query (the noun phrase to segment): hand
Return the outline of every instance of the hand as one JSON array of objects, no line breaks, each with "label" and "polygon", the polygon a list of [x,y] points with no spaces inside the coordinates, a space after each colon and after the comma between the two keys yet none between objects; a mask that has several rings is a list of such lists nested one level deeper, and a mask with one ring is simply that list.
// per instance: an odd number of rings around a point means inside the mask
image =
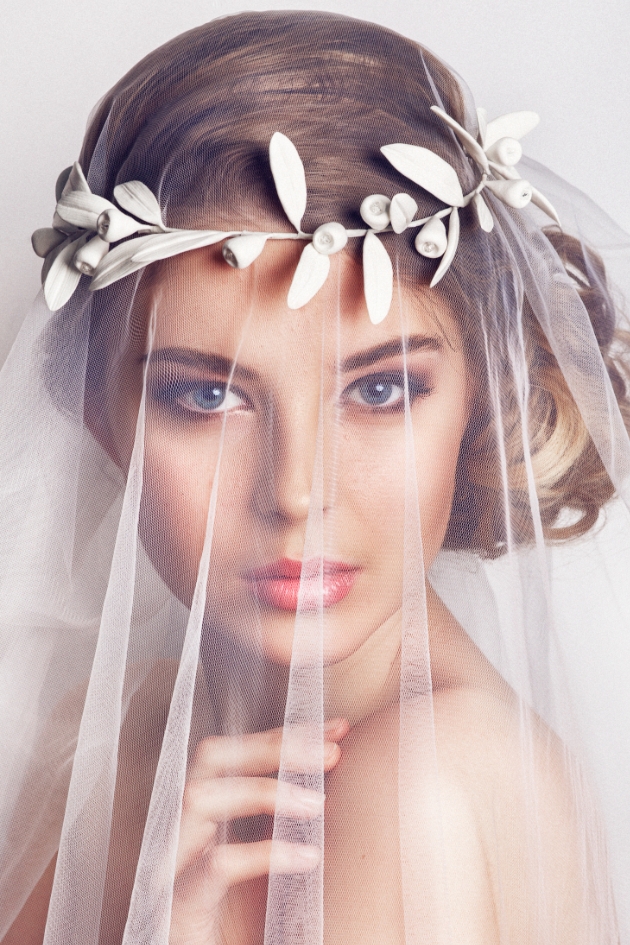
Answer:
[{"label": "hand", "polygon": [[[312,818],[322,814],[324,802],[323,794],[284,782],[270,776],[279,770],[282,728],[238,737],[220,736],[205,739],[198,746],[184,792],[169,945],[215,945],[217,939],[217,920],[220,903],[230,886],[269,874],[272,840],[267,839],[244,843],[222,843],[220,825],[239,818],[278,813],[298,818]],[[318,864],[321,854],[315,846],[278,842],[274,843],[274,872],[308,872]],[[329,771],[338,763],[341,751],[337,742],[347,733],[349,726],[345,720],[337,719],[326,723],[324,731],[324,770]],[[302,771],[313,766],[307,757],[300,759]]]}]

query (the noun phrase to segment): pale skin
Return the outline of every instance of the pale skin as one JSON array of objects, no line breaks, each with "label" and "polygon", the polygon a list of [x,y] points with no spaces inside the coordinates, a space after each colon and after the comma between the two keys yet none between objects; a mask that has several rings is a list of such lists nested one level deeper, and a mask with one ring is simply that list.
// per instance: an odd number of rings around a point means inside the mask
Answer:
[{"label": "pale skin", "polygon": [[[367,321],[358,264],[341,254],[324,289],[300,313],[287,312],[285,299],[299,249],[276,243],[246,272],[229,270],[216,250],[198,250],[166,263],[146,284],[136,318],[146,325],[147,311],[157,311],[147,378],[146,488],[153,517],[142,538],[164,580],[185,603],[190,601],[201,550],[212,481],[217,472],[218,444],[225,423],[220,476],[238,470],[239,494],[218,508],[213,553],[219,579],[209,589],[208,612],[225,614],[220,632],[247,651],[254,614],[259,616],[260,647],[278,684],[277,704],[271,698],[266,729],[242,738],[200,736],[189,769],[181,819],[170,945],[257,945],[262,942],[271,842],[264,830],[224,843],[220,830],[238,819],[281,812],[306,820],[322,812],[323,796],[278,784],[283,686],[291,655],[294,613],[257,604],[241,574],[273,559],[302,559],[312,487],[318,421],[324,425],[324,555],[353,563],[358,575],[350,594],[326,610],[324,645],[326,704],[323,763],[326,770],[324,896],[326,945],[397,945],[404,941],[398,827],[398,752],[404,465],[382,460],[405,453],[404,373],[408,378],[424,565],[427,569],[443,543],[452,504],[457,460],[475,392],[456,322],[425,293],[405,293],[404,326],[396,312],[376,328]],[[409,827],[422,839],[413,852],[414,876],[444,876],[446,885],[429,892],[423,918],[431,945],[529,945],[537,940],[527,876],[528,816],[519,781],[523,716],[515,696],[426,583],[426,604],[437,764],[419,779],[422,796],[440,798],[439,815],[429,799]],[[542,863],[557,928],[553,943],[586,943],[577,833],[560,743],[530,713],[532,769],[537,779],[541,814],[535,858]],[[138,732],[127,755],[123,738],[110,869],[120,901],[103,930],[103,943],[120,941],[160,738],[148,728],[138,756]],[[107,409],[92,430],[122,468],[129,464],[146,350],[146,331],[137,330],[107,394]],[[3,945],[40,943],[54,864],[50,866]],[[287,844],[276,850],[275,869],[291,872],[311,870],[320,856],[315,848]],[[157,710],[168,703],[173,669],[147,682]],[[378,404],[365,401],[365,378],[389,384]],[[175,407],[161,380],[165,371],[182,377]],[[220,359],[240,365],[227,392],[228,375],[217,368]],[[131,815],[129,801],[147,795]],[[403,357],[400,329],[410,341]],[[335,468],[334,488],[325,471]]]}]

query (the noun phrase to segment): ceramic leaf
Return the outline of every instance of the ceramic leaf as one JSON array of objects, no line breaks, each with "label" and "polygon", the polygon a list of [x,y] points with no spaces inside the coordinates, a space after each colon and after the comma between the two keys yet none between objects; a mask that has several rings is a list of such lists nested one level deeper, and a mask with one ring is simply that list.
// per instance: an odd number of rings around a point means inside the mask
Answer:
[{"label": "ceramic leaf", "polygon": [[531,202],[544,212],[560,226],[561,226],[560,220],[556,210],[543,194],[535,188],[531,187],[532,194],[531,198]]},{"label": "ceramic leaf", "polygon": [[490,210],[482,195],[480,194],[476,194],[473,201],[481,229],[487,232],[491,232],[494,226],[494,221]]},{"label": "ceramic leaf", "polygon": [[307,189],[304,168],[300,157],[294,144],[283,133],[275,132],[271,139],[269,147],[269,157],[271,169],[279,199],[288,218],[299,233],[307,201]]},{"label": "ceramic leaf", "polygon": [[394,232],[398,234],[402,233],[413,219],[418,209],[417,203],[409,194],[403,193],[399,193],[392,198],[389,211],[391,225]]},{"label": "ceramic leaf", "polygon": [[504,137],[521,138],[538,125],[540,119],[537,113],[530,111],[521,111],[500,116],[487,124],[484,146],[486,149],[492,146],[495,142]]},{"label": "ceramic leaf", "polygon": [[113,203],[99,196],[81,191],[73,190],[63,196],[57,205],[57,212],[62,219],[71,225],[85,229],[95,230],[98,217],[103,211],[113,208]]},{"label": "ceramic leaf", "polygon": [[485,108],[478,107],[476,110],[479,130],[479,136],[482,147],[485,147],[487,128],[487,113]]},{"label": "ceramic leaf", "polygon": [[85,193],[91,193],[89,186],[81,167],[77,161],[71,167],[65,186],[62,191],[62,197],[71,191],[77,191]]},{"label": "ceramic leaf", "polygon": [[388,314],[391,304],[393,293],[393,268],[389,254],[379,238],[374,232],[368,231],[363,241],[363,267],[364,293],[370,321],[374,324],[379,324]]},{"label": "ceramic leaf", "polygon": [[324,284],[330,269],[330,257],[318,252],[309,241],[302,253],[289,290],[287,301],[288,308],[294,310],[299,309],[310,301]]},{"label": "ceramic leaf", "polygon": [[128,212],[132,214],[142,221],[156,226],[163,227],[163,223],[159,204],[156,198],[147,186],[140,181],[130,181],[114,187],[114,196],[119,205]]},{"label": "ceramic leaf", "polygon": [[135,262],[146,264],[198,248],[212,245],[228,237],[235,235],[234,232],[217,231],[180,230],[168,233],[152,235],[144,238],[143,246],[132,256]]},{"label": "ceramic leaf", "polygon": [[69,300],[76,288],[82,275],[72,262],[75,254],[90,238],[91,234],[84,234],[76,240],[70,241],[63,247],[54,260],[46,277],[44,285],[44,296],[49,309],[54,312],[61,308]]},{"label": "ceramic leaf", "polygon": [[459,242],[460,224],[458,210],[454,207],[449,216],[449,222],[447,246],[439,266],[431,281],[430,286],[432,289],[442,279],[449,267],[454,257]]},{"label": "ceramic leaf", "polygon": [[134,254],[151,239],[156,237],[142,236],[124,242],[109,251],[97,268],[90,286],[91,292],[105,287],[129,274],[142,268],[147,264],[143,261],[138,262],[134,261]]},{"label": "ceramic leaf", "polygon": [[484,171],[488,172],[488,159],[483,149],[477,141],[454,119],[439,107],[435,106],[431,106],[431,110],[445,122],[453,131],[460,141],[467,153],[482,167]]},{"label": "ceramic leaf", "polygon": [[464,200],[462,190],[455,170],[445,161],[432,151],[421,147],[402,143],[397,143],[382,147],[381,151],[389,162],[402,174],[448,205],[453,206],[462,206]]}]

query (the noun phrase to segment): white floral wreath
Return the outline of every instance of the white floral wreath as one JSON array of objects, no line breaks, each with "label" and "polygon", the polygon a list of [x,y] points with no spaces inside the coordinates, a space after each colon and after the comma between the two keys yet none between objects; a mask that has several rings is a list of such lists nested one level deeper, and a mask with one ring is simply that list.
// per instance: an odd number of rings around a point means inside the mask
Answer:
[{"label": "white floral wreath", "polygon": [[[507,205],[520,210],[531,201],[558,223],[558,217],[551,203],[514,170],[523,153],[518,140],[538,124],[538,114],[528,111],[510,113],[487,123],[484,109],[478,109],[479,141],[438,106],[431,110],[451,128],[467,153],[483,171],[479,184],[465,196],[454,168],[431,150],[409,144],[400,143],[383,146],[380,151],[396,170],[448,206],[430,216],[415,220],[418,204],[408,193],[398,193],[391,198],[378,194],[365,197],[359,213],[369,229],[347,229],[337,222],[325,223],[309,234],[300,229],[307,202],[305,171],[300,156],[290,139],[278,131],[272,136],[269,148],[270,166],[280,202],[296,233],[274,233],[243,231],[187,230],[165,227],[157,199],[145,184],[134,180],[114,187],[114,198],[119,206],[91,192],[79,163],[63,172],[57,183],[57,202],[52,228],[37,229],[31,238],[35,252],[45,259],[42,275],[45,299],[51,311],[59,310],[73,294],[82,274],[93,277],[89,288],[96,291],[158,260],[226,240],[222,250],[226,262],[236,268],[246,268],[259,256],[268,240],[307,240],[288,292],[288,308],[296,310],[307,304],[323,285],[330,270],[330,256],[343,249],[349,238],[363,238],[363,266],[364,292],[369,316],[374,325],[382,321],[389,312],[393,291],[393,271],[390,257],[377,234],[419,228],[413,245],[422,256],[441,260],[429,286],[434,287],[443,277],[453,260],[459,241],[459,210],[473,203],[481,230],[491,232],[495,221],[481,192],[486,188]],[[442,220],[448,216],[448,232]]]}]

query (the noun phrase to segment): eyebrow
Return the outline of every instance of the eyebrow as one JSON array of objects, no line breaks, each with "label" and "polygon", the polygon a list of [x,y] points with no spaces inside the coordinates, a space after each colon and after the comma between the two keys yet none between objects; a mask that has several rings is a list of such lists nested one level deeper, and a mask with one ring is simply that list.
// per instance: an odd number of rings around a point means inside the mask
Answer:
[{"label": "eyebrow", "polygon": [[444,348],[441,340],[435,337],[416,334],[393,340],[352,355],[342,361],[341,367],[342,371],[346,372],[371,365],[385,358],[423,349],[436,351]]},{"label": "eyebrow", "polygon": [[167,347],[144,355],[140,360],[144,363],[150,360],[150,364],[176,363],[212,373],[216,373],[248,380],[254,380],[257,376],[255,372],[236,363],[232,359],[216,354],[210,354],[193,349],[174,347]]}]

